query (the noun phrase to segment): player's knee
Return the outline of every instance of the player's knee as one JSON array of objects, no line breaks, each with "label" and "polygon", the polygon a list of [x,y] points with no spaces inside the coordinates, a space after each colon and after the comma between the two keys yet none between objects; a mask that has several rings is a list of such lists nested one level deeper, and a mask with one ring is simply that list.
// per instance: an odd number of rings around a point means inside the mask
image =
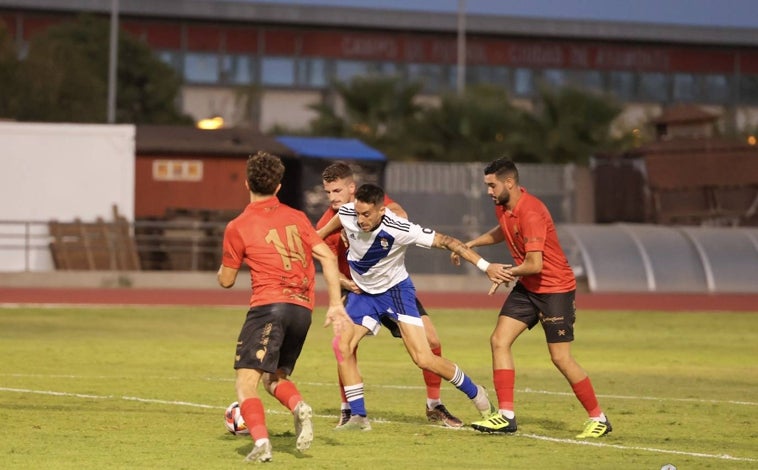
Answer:
[{"label": "player's knee", "polygon": [[493,333],[490,338],[490,342],[492,350],[501,350],[510,348],[510,342],[506,340],[503,336]]},{"label": "player's knee", "polygon": [[274,374],[268,373],[264,373],[262,376],[262,383],[265,389],[269,394],[274,395],[274,392],[278,383],[278,378]]},{"label": "player's knee", "polygon": [[426,370],[431,370],[433,366],[434,362],[436,358],[431,352],[427,353],[415,353],[411,354],[412,359],[415,364],[420,368]]},{"label": "player's knee", "polygon": [[427,336],[427,340],[431,350],[433,350],[441,348],[441,343],[438,337],[434,336]]},{"label": "player's knee", "polygon": [[332,343],[332,348],[336,359],[338,363],[342,362],[353,353],[350,347],[349,342],[344,341],[342,337],[338,335],[333,338]]},{"label": "player's knee", "polygon": [[551,353],[551,360],[556,367],[561,370],[565,370],[572,365],[574,361],[572,356],[567,353]]}]

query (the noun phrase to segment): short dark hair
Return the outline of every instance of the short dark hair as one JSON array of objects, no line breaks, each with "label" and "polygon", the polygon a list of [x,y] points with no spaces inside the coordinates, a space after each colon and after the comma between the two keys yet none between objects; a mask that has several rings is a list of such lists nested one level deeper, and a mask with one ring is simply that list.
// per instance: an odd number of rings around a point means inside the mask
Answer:
[{"label": "short dark hair", "polygon": [[321,175],[323,181],[329,182],[333,182],[341,179],[350,178],[354,177],[354,171],[350,165],[343,161],[336,161],[328,166],[322,171]]},{"label": "short dark hair", "polygon": [[253,193],[265,195],[273,195],[281,182],[284,174],[285,168],[280,158],[264,151],[258,151],[257,153],[250,155],[247,161],[247,181],[250,189]]},{"label": "short dark hair", "polygon": [[367,183],[362,185],[356,190],[355,197],[356,200],[364,203],[383,206],[385,194],[382,188],[374,184]]},{"label": "short dark hair", "polygon": [[503,157],[493,161],[486,166],[484,170],[484,175],[495,174],[495,175],[499,181],[511,176],[517,184],[519,180],[518,170],[513,162],[507,158]]}]

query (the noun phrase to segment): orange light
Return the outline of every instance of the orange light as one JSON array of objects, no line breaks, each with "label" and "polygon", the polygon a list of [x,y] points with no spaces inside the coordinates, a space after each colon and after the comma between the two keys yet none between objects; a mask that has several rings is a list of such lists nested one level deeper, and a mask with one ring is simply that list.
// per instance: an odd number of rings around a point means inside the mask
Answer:
[{"label": "orange light", "polygon": [[755,135],[751,135],[747,137],[747,141],[748,145],[755,146],[758,141],[757,140]]}]

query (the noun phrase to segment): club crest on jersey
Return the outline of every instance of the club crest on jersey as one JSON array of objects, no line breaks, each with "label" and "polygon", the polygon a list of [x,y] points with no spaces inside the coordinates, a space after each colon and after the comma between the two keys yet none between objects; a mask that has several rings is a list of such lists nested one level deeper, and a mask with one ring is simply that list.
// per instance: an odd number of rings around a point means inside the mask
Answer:
[{"label": "club crest on jersey", "polygon": [[382,249],[387,250],[389,249],[389,243],[387,239],[385,238],[380,238],[380,240],[379,241],[382,248]]}]

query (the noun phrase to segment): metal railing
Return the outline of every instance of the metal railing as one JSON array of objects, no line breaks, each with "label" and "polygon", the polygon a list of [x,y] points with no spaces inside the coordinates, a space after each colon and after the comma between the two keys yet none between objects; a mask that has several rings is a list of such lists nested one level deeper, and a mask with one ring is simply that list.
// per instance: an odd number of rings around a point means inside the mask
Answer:
[{"label": "metal railing", "polygon": [[[225,222],[204,222],[189,220],[173,221],[136,221],[129,225],[142,270],[174,270],[191,271],[216,270],[220,263]],[[48,230],[49,221],[0,220],[0,271],[46,271],[56,269],[54,257],[51,251],[51,245],[55,240]],[[72,243],[66,248],[84,258],[85,244]]]}]

